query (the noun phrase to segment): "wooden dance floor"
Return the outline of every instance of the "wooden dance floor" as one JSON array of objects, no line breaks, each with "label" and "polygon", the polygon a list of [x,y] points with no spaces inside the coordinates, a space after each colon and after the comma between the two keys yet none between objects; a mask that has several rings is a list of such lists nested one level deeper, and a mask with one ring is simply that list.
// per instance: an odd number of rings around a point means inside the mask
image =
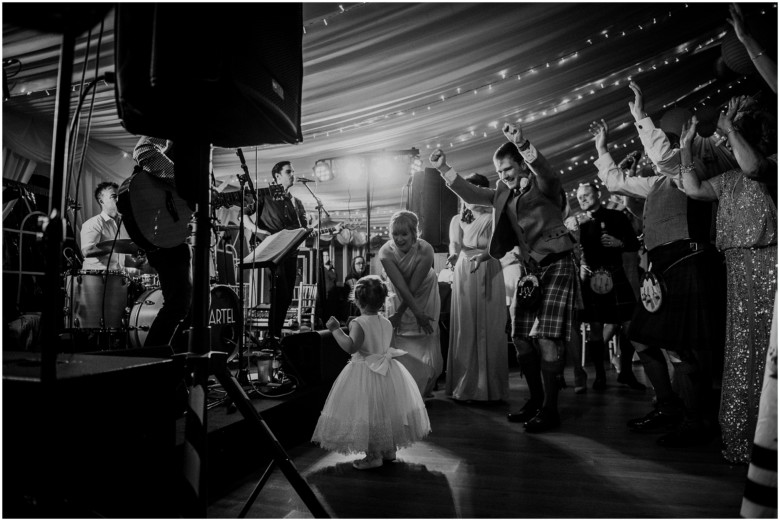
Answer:
[{"label": "wooden dance floor", "polygon": [[[665,449],[654,444],[659,435],[632,433],[625,428],[626,421],[650,411],[652,391],[639,392],[615,384],[615,371],[608,372],[608,390],[574,395],[572,368],[565,369],[569,387],[560,392],[561,429],[545,434],[525,434],[522,425],[508,423],[505,418],[509,404],[473,405],[457,403],[445,397],[442,389],[426,402],[433,430],[428,439],[398,453],[398,461],[373,470],[361,471],[353,469],[350,462],[358,457],[330,453],[304,442],[289,450],[292,460],[331,516],[342,518],[738,518],[747,470],[746,466],[730,466],[721,457],[717,440],[706,446],[687,449]],[[277,471],[266,484],[248,514],[250,518],[304,518],[312,516],[282,474]],[[218,498],[212,498],[208,517],[235,518],[261,475],[261,468],[236,481],[233,489]],[[511,407],[518,408],[528,395],[525,383],[515,368],[510,373]],[[646,383],[641,367],[635,363],[634,370],[640,380]]]},{"label": "wooden dance floor", "polygon": [[[433,431],[425,441],[398,452],[398,460],[371,471],[353,470],[351,461],[359,457],[329,453],[308,442],[330,385],[313,382],[284,397],[270,398],[253,394],[251,400],[330,516],[342,518],[738,518],[748,467],[728,465],[720,456],[719,440],[691,449],[665,449],[654,444],[658,434],[629,433],[625,421],[645,414],[651,407],[652,391],[635,391],[617,384],[615,371],[608,372],[608,390],[575,395],[571,367],[565,373],[569,387],[560,391],[561,428],[547,434],[525,434],[522,425],[506,422],[506,413],[521,406],[527,396],[526,384],[515,367],[510,369],[510,404],[479,405],[454,402],[443,395],[443,377],[433,398],[426,401]],[[179,456],[184,438],[184,418],[166,420],[165,409],[157,406],[158,390],[151,382],[152,372],[166,369],[149,363],[137,373],[111,373],[103,393],[89,393],[90,403],[45,395],[36,399],[56,406],[62,413],[31,410],[9,391],[8,369],[14,357],[7,356],[4,383],[4,483],[11,488],[15,460],[31,484],[52,464],[51,458],[65,457],[61,479],[86,479],[73,489],[83,503],[67,503],[60,512],[57,504],[42,510],[10,500],[15,489],[4,488],[4,516],[32,517],[147,517],[148,494],[175,515],[175,482],[180,471],[178,456],[167,460],[171,474],[163,478],[158,471],[159,460],[172,451]],[[273,455],[270,444],[233,408],[219,401],[219,388],[212,387],[208,415],[208,518],[237,518]],[[313,516],[278,467],[247,511],[250,518],[307,518]],[[48,433],[37,443],[58,444],[40,461],[33,457],[38,445],[19,455],[10,444],[25,445],[27,436]],[[327,363],[330,382],[346,360],[334,357]],[[19,419],[23,416],[32,417],[31,434],[25,434]],[[640,365],[634,365],[637,378],[646,383]],[[301,370],[315,381],[310,364]],[[93,461],[84,454],[97,451],[100,456]],[[72,473],[74,468],[86,471],[85,478]],[[105,430],[109,436],[88,434]]]}]

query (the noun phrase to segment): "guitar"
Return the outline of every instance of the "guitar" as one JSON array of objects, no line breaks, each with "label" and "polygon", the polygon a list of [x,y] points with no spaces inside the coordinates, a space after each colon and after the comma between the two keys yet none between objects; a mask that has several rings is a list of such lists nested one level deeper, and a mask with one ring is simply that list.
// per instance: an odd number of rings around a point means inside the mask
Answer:
[{"label": "guitar", "polygon": [[184,243],[188,235],[188,225],[193,212],[184,199],[180,197],[173,185],[148,173],[139,166],[136,166],[131,176],[123,182],[119,189],[117,206],[129,235],[138,246],[146,250],[154,250],[160,248],[171,248]]},{"label": "guitar", "polygon": [[[238,191],[223,193],[212,193],[212,199],[211,203],[213,207],[218,208],[223,207],[240,206],[243,194],[240,190]],[[284,189],[281,185],[273,184],[268,186],[270,187],[258,189],[254,192],[258,195],[269,195],[274,200],[279,201],[284,199]]]},{"label": "guitar", "polygon": [[[137,165],[131,176],[123,182],[119,189],[117,206],[129,235],[138,246],[146,250],[175,247],[184,242],[189,234],[189,223],[193,212],[184,199],[180,197],[173,185],[150,174]],[[224,194],[212,193],[212,205],[219,207],[239,206],[243,195],[241,191]],[[272,185],[267,189],[259,189],[258,193],[268,192],[273,198],[283,198],[284,190],[280,185]]]}]

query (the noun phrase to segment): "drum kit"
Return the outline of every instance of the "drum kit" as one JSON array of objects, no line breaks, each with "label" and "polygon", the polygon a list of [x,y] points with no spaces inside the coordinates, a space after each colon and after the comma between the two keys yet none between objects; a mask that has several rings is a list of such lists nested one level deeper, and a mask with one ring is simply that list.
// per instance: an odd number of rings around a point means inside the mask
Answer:
[{"label": "drum kit", "polygon": [[[65,292],[64,313],[64,327],[66,332],[79,336],[96,337],[101,344],[107,338],[108,345],[99,345],[97,349],[134,348],[146,347],[146,337],[164,303],[164,299],[158,275],[128,267],[122,270],[71,270],[62,275]],[[240,304],[237,285],[217,284],[218,277],[211,276],[209,319],[212,349],[227,352],[231,360],[237,355],[237,344],[240,331],[238,321]],[[122,239],[113,244],[113,252],[132,255],[138,253],[138,247],[128,239]],[[175,352],[187,351],[184,331],[177,331],[173,340]],[[108,241],[108,248],[115,241]]]}]

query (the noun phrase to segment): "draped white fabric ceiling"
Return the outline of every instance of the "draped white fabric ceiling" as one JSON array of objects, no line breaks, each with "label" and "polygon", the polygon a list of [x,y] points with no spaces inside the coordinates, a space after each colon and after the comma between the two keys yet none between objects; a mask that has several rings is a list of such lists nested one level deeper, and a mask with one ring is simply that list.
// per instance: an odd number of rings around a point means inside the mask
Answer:
[{"label": "draped white fabric ceiling", "polygon": [[[520,122],[528,136],[560,172],[567,190],[596,176],[589,159],[595,152],[586,127],[595,118],[604,118],[612,126],[619,157],[639,146],[626,103],[633,97],[626,83],[630,76],[645,89],[648,111],[657,118],[674,103],[690,109],[710,95],[719,104],[732,92],[755,88],[755,78],[716,73],[723,42],[730,34],[727,3],[606,3],[602,4],[524,3],[368,3],[360,4],[304,3],[304,73],[302,110],[303,142],[296,145],[247,147],[243,151],[260,187],[265,185],[276,160],[291,159],[298,175],[314,179],[312,168],[317,159],[418,148],[425,159],[432,149],[441,145],[459,172],[481,171],[495,180],[491,159],[493,151],[504,141],[499,126],[505,121]],[[4,110],[50,125],[54,109],[60,37],[20,28],[5,21],[3,28],[3,59],[18,58],[21,68],[7,80],[12,98],[4,103]],[[311,185],[330,211],[365,209],[366,175],[372,176],[372,224],[386,222],[389,210],[401,206],[406,176],[369,172],[351,178],[345,175]],[[131,153],[137,138],[124,130],[116,114],[113,85],[99,84],[91,124],[91,139],[116,147],[118,155]],[[233,181],[240,170],[234,150],[215,149],[213,169],[217,179]],[[99,66],[100,73],[113,70],[113,12],[106,17]],[[73,84],[80,83],[87,33],[78,40]],[[749,11],[776,21],[776,4],[752,4]],[[94,28],[87,79],[94,77],[94,59],[99,27]],[[313,199],[300,184],[294,189],[310,209],[314,207]],[[230,9],[232,4],[214,4],[214,9]],[[181,4],[185,24],[187,4]]]}]

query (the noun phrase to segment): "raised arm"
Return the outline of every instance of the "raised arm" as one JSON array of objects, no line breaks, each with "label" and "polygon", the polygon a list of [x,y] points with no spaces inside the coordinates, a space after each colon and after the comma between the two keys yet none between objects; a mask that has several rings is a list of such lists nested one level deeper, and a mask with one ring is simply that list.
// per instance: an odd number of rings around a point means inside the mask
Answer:
[{"label": "raised arm", "polygon": [[737,3],[732,3],[729,7],[731,18],[726,18],[730,25],[734,28],[736,36],[745,48],[751,60],[759,73],[774,93],[777,93],[777,63],[768,56],[765,51],[747,30],[740,7]]},{"label": "raised arm", "polygon": [[692,199],[710,201],[717,200],[717,195],[709,181],[700,179],[696,172],[698,167],[693,164],[691,145],[696,131],[697,119],[695,116],[683,125],[681,135],[681,170],[683,185],[686,195]]},{"label": "raised arm", "polygon": [[741,96],[731,98],[726,112],[721,112],[718,121],[719,134],[726,135],[735,158],[742,172],[748,177],[757,181],[766,182],[777,175],[776,165],[765,157],[748,142],[734,125],[735,116],[742,108],[753,101],[749,96]]},{"label": "raised arm", "polygon": [[495,191],[491,189],[477,186],[464,180],[457,173],[447,162],[446,155],[442,149],[435,149],[429,157],[429,161],[432,167],[438,170],[441,176],[444,178],[449,189],[465,202],[471,204],[477,204],[491,207]]},{"label": "raised arm", "polygon": [[509,123],[505,123],[502,130],[506,138],[517,146],[518,150],[531,170],[536,176],[538,185],[541,191],[550,197],[555,197],[559,194],[561,187],[561,181],[558,175],[555,174],[545,157],[525,138],[521,127]]},{"label": "raised arm", "polygon": [[641,88],[636,82],[632,81],[628,84],[634,94],[634,101],[628,103],[630,111],[635,120],[635,125],[649,160],[655,164],[660,174],[670,176],[676,176],[679,171],[679,150],[672,147],[667,135],[660,129],[656,128],[652,120],[645,111],[644,98]]},{"label": "raised arm", "polygon": [[623,170],[616,165],[607,147],[609,127],[605,120],[592,122],[588,130],[594,137],[594,143],[599,156],[594,165],[599,169],[598,176],[609,192],[645,199],[658,179],[657,177],[641,178],[630,176]]}]

